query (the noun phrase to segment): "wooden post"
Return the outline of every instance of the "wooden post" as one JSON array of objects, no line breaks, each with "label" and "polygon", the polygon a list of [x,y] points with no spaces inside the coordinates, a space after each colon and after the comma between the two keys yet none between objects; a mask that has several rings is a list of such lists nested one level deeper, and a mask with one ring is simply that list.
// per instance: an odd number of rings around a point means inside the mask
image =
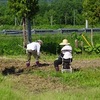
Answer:
[{"label": "wooden post", "polygon": [[83,42],[82,40],[80,46],[81,44],[81,49],[83,53],[83,44],[84,46]]},{"label": "wooden post", "polygon": [[75,39],[75,47],[78,48],[78,41],[79,40]]},{"label": "wooden post", "polygon": [[91,28],[91,45],[94,46],[93,41],[93,28]]},{"label": "wooden post", "polygon": [[26,48],[27,44],[27,40],[26,27],[26,19],[27,18],[23,17],[23,47]]}]

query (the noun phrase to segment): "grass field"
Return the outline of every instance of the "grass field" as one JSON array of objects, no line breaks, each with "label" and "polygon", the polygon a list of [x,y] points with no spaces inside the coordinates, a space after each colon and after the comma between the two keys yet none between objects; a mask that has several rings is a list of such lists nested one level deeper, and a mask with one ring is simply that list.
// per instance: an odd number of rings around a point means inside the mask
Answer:
[{"label": "grass field", "polygon": [[[6,35],[0,35],[0,100],[99,100],[100,98],[100,45],[98,48],[94,48],[94,50],[98,50],[98,53],[95,53],[93,50],[92,53],[83,52],[79,54],[73,53],[73,59],[72,66],[74,70],[73,73],[63,73],[59,72],[57,73],[54,68],[53,61],[59,56],[56,54],[52,54],[56,52],[51,52],[58,49],[57,45],[61,42],[63,38],[68,38],[68,39],[73,47],[74,49],[74,40],[70,34],[66,35],[67,34],[61,35],[62,34],[48,35],[36,35],[36,34],[32,36],[33,40],[41,39],[45,42],[44,43],[42,50],[41,58],[40,59],[41,67],[36,67],[35,64],[34,58],[32,58],[31,62],[31,66],[30,68],[26,68],[26,56],[24,51],[22,48],[18,47],[18,43],[22,45],[22,40],[23,42],[22,36]],[[98,44],[100,42],[100,38],[99,34],[95,34],[94,37],[94,45]],[[87,38],[90,43],[90,34],[86,34]],[[84,40],[84,44],[87,45],[85,42]],[[6,73],[8,74],[4,74],[4,72]],[[60,68],[61,70],[61,65]]]},{"label": "grass field", "polygon": [[[63,73],[63,74],[60,72],[56,73],[53,66],[53,62],[55,58],[53,55],[50,59],[49,56],[46,56],[45,61],[42,59],[41,58],[41,63],[45,63],[50,65],[48,65],[37,68],[33,66],[31,66],[30,70],[26,69],[25,62],[25,55],[23,58],[22,56],[18,58],[17,56],[13,57],[14,56],[2,57],[4,56],[0,57],[0,69],[1,73],[2,71],[5,67],[11,67],[13,66],[16,70],[24,68],[24,71],[17,75],[16,73],[14,74],[2,75],[2,72],[0,75],[0,100],[75,100],[99,100],[100,98],[100,61],[99,63],[100,59],[99,57],[90,56],[90,58],[89,59],[85,57],[76,56],[73,61],[72,65],[74,68],[79,67],[79,70],[72,73]],[[34,63],[32,62],[30,63],[34,65]],[[33,61],[35,60],[33,59],[32,59]]]}]

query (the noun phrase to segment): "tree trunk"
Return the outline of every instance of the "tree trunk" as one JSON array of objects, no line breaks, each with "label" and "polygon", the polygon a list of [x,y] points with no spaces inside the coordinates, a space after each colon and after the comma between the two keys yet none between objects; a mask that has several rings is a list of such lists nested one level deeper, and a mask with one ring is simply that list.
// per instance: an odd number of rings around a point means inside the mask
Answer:
[{"label": "tree trunk", "polygon": [[26,49],[27,44],[27,40],[26,27],[26,19],[27,18],[23,17],[23,47],[25,47]]},{"label": "tree trunk", "polygon": [[31,43],[32,42],[31,33],[31,21],[28,17],[27,20],[27,33],[28,39],[28,43]]}]

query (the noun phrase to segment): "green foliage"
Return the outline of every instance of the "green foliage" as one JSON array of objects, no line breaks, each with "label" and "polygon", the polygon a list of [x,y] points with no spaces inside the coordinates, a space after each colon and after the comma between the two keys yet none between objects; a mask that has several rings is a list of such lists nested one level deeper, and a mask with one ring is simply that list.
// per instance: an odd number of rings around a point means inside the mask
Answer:
[{"label": "green foliage", "polygon": [[77,54],[82,53],[82,50],[79,48],[74,48],[74,52]]},{"label": "green foliage", "polygon": [[97,54],[100,54],[100,44],[96,44],[94,50]]},{"label": "green foliage", "polygon": [[96,54],[100,54],[100,44],[96,44],[94,47],[86,46],[84,46],[85,52],[90,53],[88,54],[92,54],[94,51]]},{"label": "green foliage", "polygon": [[22,26],[18,25],[20,26],[8,25],[3,25],[5,26],[1,25],[0,28],[1,31],[6,30],[22,30]]},{"label": "green foliage", "polygon": [[14,16],[13,15],[9,15],[11,14],[8,8],[7,3],[0,3],[0,25],[10,25],[12,23],[13,25],[14,20]]},{"label": "green foliage", "polygon": [[34,34],[32,37],[33,37],[33,42],[34,40],[34,38],[35,36],[35,40],[39,38],[42,40],[43,40],[44,43],[42,47],[41,46],[41,50],[47,53],[55,54],[59,54],[60,52],[61,47],[59,45],[60,42],[64,39],[66,35],[58,34],[51,34],[53,35],[49,34],[44,34],[46,35],[37,35],[37,38]]},{"label": "green foliage", "polygon": [[90,54],[91,53],[93,52],[93,47],[88,46],[84,46],[85,51]]},{"label": "green foliage", "polygon": [[[58,24],[59,25],[84,25],[85,18],[89,20],[89,23],[98,24],[100,23],[99,17],[100,17],[99,13],[100,9],[100,5],[99,0],[67,0],[50,0],[48,3],[48,0],[28,0],[31,2],[27,2],[27,0],[12,0],[8,0],[8,2],[5,2],[5,6],[1,1],[0,4],[0,22],[1,26],[3,23],[4,25],[7,24],[13,25],[14,23],[14,18],[16,14],[17,16],[17,18],[21,20],[21,17],[18,16],[27,16],[27,17],[31,16],[33,20],[34,13],[35,15],[38,10],[39,10],[36,17],[34,17],[34,22],[32,23],[36,26],[45,25],[51,25],[51,15],[52,17],[52,24],[54,25]],[[11,9],[9,12],[8,5],[7,5],[9,1],[12,1],[9,4],[9,6]],[[9,13],[13,11],[13,14]],[[36,3],[39,2],[39,5]],[[84,13],[84,16],[81,14]],[[36,6],[33,5],[36,4]],[[5,0],[1,0],[3,1]],[[6,15],[6,19],[5,17]],[[36,2],[33,2],[34,1]]]},{"label": "green foliage", "polygon": [[83,35],[81,33],[77,33],[73,32],[71,35],[71,37],[78,40],[78,41],[82,41],[83,40],[81,35]]},{"label": "green foliage", "polygon": [[[51,22],[50,18],[52,15],[53,19],[53,24],[69,24],[73,25],[74,23],[74,16],[75,18],[75,24],[78,24],[80,21],[81,25],[84,21],[80,19],[82,19],[82,14],[81,16],[82,10],[82,3],[81,1],[77,1],[73,0],[72,1],[68,0],[56,0],[54,1],[55,0],[51,1],[52,2],[48,4],[48,2],[43,2],[39,3],[40,7],[39,16],[43,17],[41,18],[44,19],[44,16],[45,15],[46,15],[45,17],[48,18],[50,24],[50,20]],[[74,10],[75,12],[75,17],[74,14]],[[48,23],[44,23],[47,24],[48,24]],[[79,20],[76,20],[77,19]]]},{"label": "green foliage", "polygon": [[[2,10],[0,12],[6,14],[2,14],[0,20],[1,23],[2,21],[2,24],[9,24],[13,25],[14,24],[14,17],[17,16],[17,18],[21,20],[22,19],[21,15],[22,16],[26,17],[25,16],[33,18],[33,17],[37,12],[37,16],[34,19],[34,25],[46,25],[44,24],[49,25],[53,25],[57,24],[64,25],[68,24],[71,25],[75,24],[76,25],[80,25],[84,24],[84,17],[82,15],[82,2],[83,0],[76,1],[74,0],[50,0],[48,3],[48,0],[41,1],[39,0],[28,0],[30,1],[26,0],[7,0],[9,1],[5,3],[7,6],[3,6],[3,11],[1,7],[0,9]],[[8,6],[10,7],[11,8],[9,12]],[[5,20],[5,16],[9,17]],[[9,14],[4,12],[8,11],[9,13]],[[10,12],[13,12],[12,15]],[[51,19],[51,15],[52,17],[52,22]],[[39,6],[38,4],[39,1]],[[12,20],[13,18],[13,21],[11,21]],[[39,9],[39,13],[38,11]],[[75,11],[75,15],[74,13]],[[75,23],[74,21],[75,19]],[[2,6],[2,3],[1,4]],[[9,19],[10,17],[10,20]]]},{"label": "green foliage", "polygon": [[17,55],[24,54],[24,50],[21,49],[23,48],[18,47],[18,44],[21,44],[22,40],[23,39],[15,36],[12,36],[2,35],[0,39],[1,40],[0,43],[0,55]]},{"label": "green foliage", "polygon": [[92,26],[96,24],[96,23],[100,23],[100,13],[99,15],[100,9],[100,0],[84,0],[83,6],[84,12],[84,16],[87,17],[85,18],[89,20],[89,22]]},{"label": "green foliage", "polygon": [[[96,33],[95,40],[95,44],[94,47],[87,46],[84,42],[84,46],[82,48],[80,44],[78,48],[76,48],[74,44],[75,44],[74,42],[76,38],[75,38],[68,34],[33,34],[32,37],[32,41],[35,41],[39,39],[43,40],[43,44],[41,48],[41,52],[43,52],[47,54],[59,54],[61,50],[62,46],[59,45],[59,44],[64,38],[68,39],[68,40],[71,44],[71,45],[73,48],[73,54],[80,54],[80,53],[82,54],[83,52],[89,54],[95,53],[96,54],[100,54],[100,45],[98,39],[96,39],[97,38],[99,38],[99,34],[97,35]],[[23,39],[22,35],[0,35],[0,55],[16,55],[25,54],[25,50],[24,50],[18,46],[18,44],[23,45]],[[89,39],[88,35],[87,36]]]},{"label": "green foliage", "polygon": [[[29,0],[31,1],[23,0],[18,1],[20,0],[8,0],[8,4],[10,9],[11,9],[11,12],[15,14],[17,16],[29,18],[33,18],[31,17],[34,16],[38,10],[39,6],[38,8],[38,0]],[[12,4],[13,2],[13,6]]]}]

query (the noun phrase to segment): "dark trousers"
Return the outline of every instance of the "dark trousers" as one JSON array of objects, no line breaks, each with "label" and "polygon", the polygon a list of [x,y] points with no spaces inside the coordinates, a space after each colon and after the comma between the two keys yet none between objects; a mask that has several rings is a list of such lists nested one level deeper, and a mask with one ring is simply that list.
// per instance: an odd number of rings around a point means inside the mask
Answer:
[{"label": "dark trousers", "polygon": [[70,69],[70,65],[72,61],[72,59],[70,58],[68,59],[64,59],[62,60],[63,68],[64,69]]},{"label": "dark trousers", "polygon": [[26,51],[27,57],[27,61],[31,62],[29,61],[31,60],[31,56],[33,56],[37,62],[39,59],[39,58],[36,51],[34,50],[28,50]]},{"label": "dark trousers", "polygon": [[62,58],[59,58],[55,60],[54,63],[54,67],[58,67],[61,63],[62,65]]},{"label": "dark trousers", "polygon": [[62,59],[60,56],[58,59],[54,61],[54,65],[55,69],[57,67],[59,67],[59,65],[63,64],[63,69],[70,69],[70,64],[72,61],[72,59],[68,58],[70,59]]}]

